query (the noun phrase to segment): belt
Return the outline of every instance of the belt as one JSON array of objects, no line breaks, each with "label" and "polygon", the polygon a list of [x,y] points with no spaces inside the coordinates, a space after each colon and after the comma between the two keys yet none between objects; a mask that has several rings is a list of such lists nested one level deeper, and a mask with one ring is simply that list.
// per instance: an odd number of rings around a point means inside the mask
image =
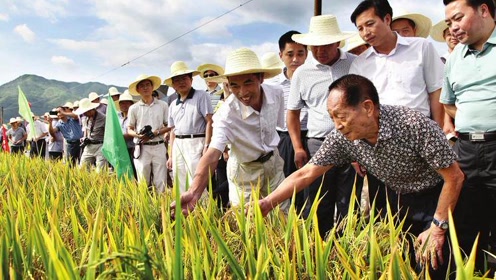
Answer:
[{"label": "belt", "polygon": [[464,140],[466,140],[474,142],[478,142],[495,141],[496,139],[496,132],[472,132],[468,133],[458,133],[458,138]]},{"label": "belt", "polygon": [[306,137],[309,139],[313,139],[321,141],[324,141],[325,139],[325,137]]},{"label": "belt", "polygon": [[89,144],[103,144],[103,141],[92,140],[91,139]]},{"label": "belt", "polygon": [[158,141],[150,142],[146,142],[142,143],[144,145],[150,145],[152,146],[161,144],[166,143],[162,140]]},{"label": "belt", "polygon": [[251,162],[265,163],[266,162],[273,156],[274,152],[272,151],[266,154],[261,156],[255,160]]},{"label": "belt", "polygon": [[72,144],[80,143],[80,141],[79,140],[75,140],[73,141],[66,141],[67,143]]},{"label": "belt", "polygon": [[187,139],[196,138],[205,137],[205,134],[187,134],[183,135],[175,135],[175,138],[182,139]]}]

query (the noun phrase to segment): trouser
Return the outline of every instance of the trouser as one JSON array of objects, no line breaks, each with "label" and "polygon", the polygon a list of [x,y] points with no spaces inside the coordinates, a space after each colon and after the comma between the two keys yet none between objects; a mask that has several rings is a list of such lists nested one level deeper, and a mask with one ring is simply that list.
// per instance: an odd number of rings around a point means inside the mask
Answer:
[{"label": "trouser", "polygon": [[[317,216],[320,235],[323,239],[329,231],[334,225],[335,206],[337,210],[336,216],[339,220],[347,214],[355,179],[356,172],[350,164],[345,166],[333,168],[320,177],[315,180],[309,187],[305,189],[305,196],[307,200],[303,217],[308,218],[311,207],[314,201],[321,199],[317,211]],[[307,144],[310,155],[313,156],[320,147],[323,141],[322,139],[308,138]],[[360,197],[361,189],[356,191],[358,197]],[[320,188],[320,193],[318,197],[316,196]]]},{"label": "trouser", "polygon": [[228,207],[229,201],[229,190],[227,176],[227,164],[222,155],[218,162],[213,182],[213,196],[217,203],[220,208],[224,208]]},{"label": "trouser", "polygon": [[24,151],[24,146],[11,146],[10,148],[10,152],[13,154],[22,154]]},{"label": "trouser", "polygon": [[[279,152],[284,161],[284,175],[287,177],[297,170],[294,160],[294,156],[295,154],[291,138],[288,132],[282,131],[278,131],[280,139],[278,146]],[[305,197],[304,191],[301,191],[295,195],[295,200],[294,202],[297,213],[299,213],[304,209]],[[300,139],[305,150],[307,150],[307,139],[306,137],[307,131],[301,131],[301,135]]]},{"label": "trouser", "polygon": [[[484,270],[485,259],[487,256],[483,250],[489,250],[489,238],[492,229],[494,232],[496,221],[496,141],[478,142],[472,142],[468,140],[458,139],[453,149],[457,154],[460,167],[466,176],[464,183],[455,211],[454,217],[457,224],[457,234],[459,238],[460,247],[468,254],[472,248],[475,238],[479,234],[476,263],[476,268],[480,270]],[[495,248],[491,248],[491,253],[496,254]],[[492,264],[493,272],[495,268]]]},{"label": "trouser", "polygon": [[[134,148],[139,150],[139,157],[134,159],[134,163],[136,170],[138,178],[138,182],[146,182],[147,186],[154,185],[158,194],[164,192],[167,184],[167,179],[166,175],[167,169],[167,165],[166,148],[165,144],[159,144],[157,145],[138,145]],[[153,175],[153,181],[152,178],[152,173]]]},{"label": "trouser", "polygon": [[80,145],[80,141],[76,140],[77,141],[70,141],[72,142],[67,141],[66,148],[67,155],[66,156],[67,162],[68,162],[74,166],[76,166],[78,163],[80,159],[81,153]]},{"label": "trouser", "polygon": [[[285,178],[283,171],[283,160],[279,155],[277,149],[267,162],[252,162],[242,163],[238,162],[235,156],[231,155],[227,164],[227,173],[229,181],[229,198],[231,205],[236,206],[241,204],[250,202],[252,198],[252,192],[258,192],[259,198],[265,197],[279,186]],[[280,208],[286,212],[289,208],[289,201],[287,200],[280,204]]]},{"label": "trouser", "polygon": [[36,141],[30,141],[31,148],[30,149],[30,157],[33,157],[38,156],[43,158],[45,157],[46,149],[46,140],[44,139],[40,139]]},{"label": "trouser", "polygon": [[107,161],[103,155],[102,150],[103,144],[89,144],[84,147],[80,162],[80,167],[89,166],[94,166],[96,167],[96,171],[99,171],[107,166]]},{"label": "trouser", "polygon": [[49,151],[49,159],[52,160],[61,160],[63,157],[63,153],[61,152],[55,152]]},{"label": "trouser", "polygon": [[202,155],[205,143],[205,137],[200,137],[196,138],[190,138],[180,139],[176,138],[173,143],[172,153],[173,159],[173,165],[172,169],[173,171],[173,179],[176,183],[176,177],[179,184],[177,187],[179,187],[181,193],[183,193],[188,189],[191,182],[195,173],[196,169]]},{"label": "trouser", "polygon": [[[130,159],[133,159],[134,153],[134,147],[129,147],[127,148]],[[133,175],[136,180],[137,178],[137,174],[135,165],[133,160],[131,160],[131,163],[133,171]]]}]

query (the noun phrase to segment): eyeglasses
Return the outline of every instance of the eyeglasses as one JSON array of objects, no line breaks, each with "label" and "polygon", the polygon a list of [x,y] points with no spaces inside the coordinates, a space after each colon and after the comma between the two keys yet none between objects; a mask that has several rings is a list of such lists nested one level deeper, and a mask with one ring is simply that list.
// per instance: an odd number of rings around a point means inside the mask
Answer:
[{"label": "eyeglasses", "polygon": [[205,78],[218,76],[218,74],[216,73],[206,73],[202,76]]}]

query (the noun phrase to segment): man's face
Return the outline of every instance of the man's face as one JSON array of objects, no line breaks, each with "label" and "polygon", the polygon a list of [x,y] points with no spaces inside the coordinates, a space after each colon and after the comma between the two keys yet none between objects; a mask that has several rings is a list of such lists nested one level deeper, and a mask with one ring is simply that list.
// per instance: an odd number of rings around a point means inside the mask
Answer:
[{"label": "man's face", "polygon": [[[204,72],[203,77],[204,78],[206,78],[218,76],[218,75],[219,74],[212,70],[208,70]],[[218,83],[216,82],[210,81],[206,81],[206,83],[209,88],[213,88],[217,87]]]},{"label": "man's face", "polygon": [[329,65],[334,62],[339,58],[339,52],[338,50],[339,42],[331,44],[320,46],[312,46],[310,47],[314,58],[320,63],[322,64]]},{"label": "man's face", "polygon": [[484,12],[479,6],[476,10],[466,4],[466,0],[457,0],[459,1],[454,1],[448,4],[445,9],[445,15],[447,24],[448,24],[451,35],[455,37],[461,44],[471,45],[481,40],[481,35],[480,31],[483,30],[483,18],[489,16],[490,16],[486,8]]},{"label": "man's face", "polygon": [[151,96],[153,92],[153,84],[151,80],[143,80],[138,83],[136,87],[136,91],[141,95],[148,96],[150,95]]},{"label": "man's face", "polygon": [[254,108],[258,108],[261,104],[261,85],[263,82],[263,78],[259,78],[259,74],[245,74],[236,76],[228,77],[229,85],[231,91],[244,105],[253,107]]},{"label": "man's face", "polygon": [[399,34],[404,37],[415,37],[416,35],[416,28],[413,27],[411,22],[407,19],[402,18],[395,20],[391,23],[391,29]]},{"label": "man's face", "polygon": [[284,50],[283,50],[278,54],[288,70],[294,71],[300,66],[304,63],[307,57],[307,49],[303,45],[296,43],[286,43]]},{"label": "man's face", "polygon": [[113,101],[118,101],[119,99],[119,95],[115,95],[111,96]]},{"label": "man's face", "polygon": [[[352,141],[366,138],[370,133],[369,129],[373,120],[371,116],[362,104],[360,104],[355,108],[346,105],[344,100],[342,91],[338,89],[335,89],[330,92],[328,99],[328,111],[335,125],[335,128],[345,136],[348,140]],[[365,102],[371,102],[369,99]]]},{"label": "man's face", "polygon": [[380,45],[385,43],[384,37],[388,35],[391,31],[390,27],[389,27],[391,19],[389,14],[383,19],[376,15],[374,8],[370,8],[357,16],[356,21],[356,26],[362,39],[370,45],[374,47],[380,46]]},{"label": "man's face", "polygon": [[452,36],[449,30],[449,28],[448,28],[444,30],[443,34],[443,38],[444,38],[446,43],[447,43],[449,49],[452,50],[455,48],[455,47],[459,42],[456,38],[455,36]]},{"label": "man's face", "polygon": [[129,107],[134,103],[131,101],[120,101],[119,103],[119,107],[121,111],[127,113],[129,109]]},{"label": "man's face", "polygon": [[177,76],[176,76],[172,78],[172,85],[175,90],[180,93],[188,93],[190,90],[192,86],[192,77],[190,77],[190,74],[185,74]]}]

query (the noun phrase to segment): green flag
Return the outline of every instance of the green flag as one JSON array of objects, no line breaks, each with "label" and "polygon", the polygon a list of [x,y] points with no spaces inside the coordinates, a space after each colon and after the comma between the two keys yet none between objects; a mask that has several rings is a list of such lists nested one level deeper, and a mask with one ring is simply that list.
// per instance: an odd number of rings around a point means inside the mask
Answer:
[{"label": "green flag", "polygon": [[104,156],[114,168],[117,174],[117,177],[120,179],[126,176],[130,179],[133,177],[133,172],[131,160],[128,153],[127,147],[120,124],[116,109],[113,101],[110,98],[107,109],[105,129],[102,151]]},{"label": "green flag", "polygon": [[19,113],[28,123],[30,129],[28,137],[28,139],[34,139],[36,136],[36,132],[34,127],[33,114],[31,111],[30,106],[20,86],[18,86],[19,95],[18,98]]}]

